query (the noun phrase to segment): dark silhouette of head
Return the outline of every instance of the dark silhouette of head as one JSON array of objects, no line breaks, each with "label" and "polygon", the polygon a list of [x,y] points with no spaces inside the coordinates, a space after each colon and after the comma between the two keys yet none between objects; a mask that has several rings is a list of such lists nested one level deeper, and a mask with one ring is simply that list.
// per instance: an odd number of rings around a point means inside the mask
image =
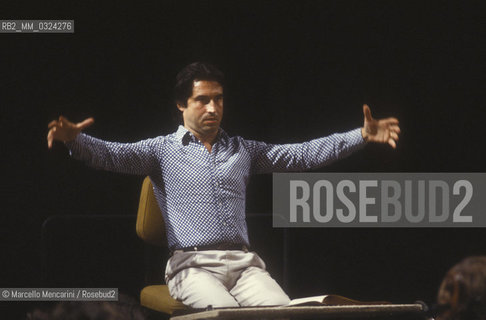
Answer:
[{"label": "dark silhouette of head", "polygon": [[473,320],[486,319],[486,256],[473,256],[465,259],[451,268],[447,273],[440,286],[437,299],[440,312],[437,317],[438,320]]}]

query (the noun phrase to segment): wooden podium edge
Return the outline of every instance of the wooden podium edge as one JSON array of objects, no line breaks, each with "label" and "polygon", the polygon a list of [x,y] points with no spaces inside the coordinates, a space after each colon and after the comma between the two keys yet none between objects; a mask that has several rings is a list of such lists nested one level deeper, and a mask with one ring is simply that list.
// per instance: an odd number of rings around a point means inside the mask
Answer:
[{"label": "wooden podium edge", "polygon": [[341,317],[348,317],[360,314],[365,315],[374,315],[378,316],[387,315],[393,315],[405,313],[419,313],[424,311],[423,304],[390,304],[388,305],[357,305],[335,306],[293,306],[289,307],[285,306],[275,307],[252,307],[230,308],[223,308],[176,316],[169,318],[172,320],[187,320],[210,319],[249,319],[253,317],[280,318],[300,316],[318,316],[327,317],[339,315]]}]

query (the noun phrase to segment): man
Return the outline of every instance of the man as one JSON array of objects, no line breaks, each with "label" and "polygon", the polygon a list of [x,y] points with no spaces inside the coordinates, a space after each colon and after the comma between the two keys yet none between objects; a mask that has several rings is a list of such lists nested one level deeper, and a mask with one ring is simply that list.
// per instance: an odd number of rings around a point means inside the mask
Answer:
[{"label": "man", "polygon": [[255,252],[248,252],[249,242],[245,217],[245,193],[250,174],[292,170],[307,170],[325,165],[363,147],[366,142],[388,143],[395,149],[399,131],[398,120],[393,118],[378,120],[372,119],[369,107],[364,105],[364,127],[299,144],[275,145],[246,140],[240,137],[229,137],[220,127],[223,111],[223,96],[224,78],[222,72],[212,65],[196,62],[184,68],[177,76],[175,90],[176,104],[182,115],[184,125],[179,127],[175,133],[130,144],[125,144],[102,141],[81,133],[83,129],[94,123],[92,117],[74,125],[62,116],[49,124],[48,145],[50,149],[54,140],[64,141],[74,156],[92,166],[108,170],[150,176],[158,203],[163,213],[166,225],[169,248],[172,253],[167,265],[165,277],[171,296],[194,308],[250,306],[271,305],[286,305],[290,299],[265,270],[265,265]]}]

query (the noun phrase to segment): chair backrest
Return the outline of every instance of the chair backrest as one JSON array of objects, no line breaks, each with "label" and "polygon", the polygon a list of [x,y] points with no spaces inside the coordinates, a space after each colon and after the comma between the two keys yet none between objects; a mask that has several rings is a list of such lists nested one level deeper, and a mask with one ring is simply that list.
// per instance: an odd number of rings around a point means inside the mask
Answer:
[{"label": "chair backrest", "polygon": [[167,246],[167,241],[166,236],[165,225],[162,214],[155,197],[152,184],[150,178],[146,177],[143,182],[137,216],[136,229],[137,235],[144,241],[157,246]]}]

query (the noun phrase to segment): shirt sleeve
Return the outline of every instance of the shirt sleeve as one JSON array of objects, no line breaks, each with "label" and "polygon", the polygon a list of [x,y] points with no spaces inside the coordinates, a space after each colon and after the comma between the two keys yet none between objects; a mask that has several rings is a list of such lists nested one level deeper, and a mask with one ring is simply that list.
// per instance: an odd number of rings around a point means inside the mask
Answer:
[{"label": "shirt sleeve", "polygon": [[86,163],[88,165],[95,168],[115,172],[140,175],[149,175],[158,168],[156,152],[159,146],[163,144],[163,136],[134,143],[126,143],[110,142],[95,138],[85,134],[80,133],[73,142],[67,142],[66,145],[70,151],[71,156]]},{"label": "shirt sleeve", "polygon": [[302,143],[277,145],[254,141],[245,141],[252,157],[252,172],[257,174],[284,171],[298,171],[309,170],[324,166],[349,155],[355,151],[363,148],[366,143],[363,138],[361,132],[361,127],[348,132],[332,134],[332,135]]}]

